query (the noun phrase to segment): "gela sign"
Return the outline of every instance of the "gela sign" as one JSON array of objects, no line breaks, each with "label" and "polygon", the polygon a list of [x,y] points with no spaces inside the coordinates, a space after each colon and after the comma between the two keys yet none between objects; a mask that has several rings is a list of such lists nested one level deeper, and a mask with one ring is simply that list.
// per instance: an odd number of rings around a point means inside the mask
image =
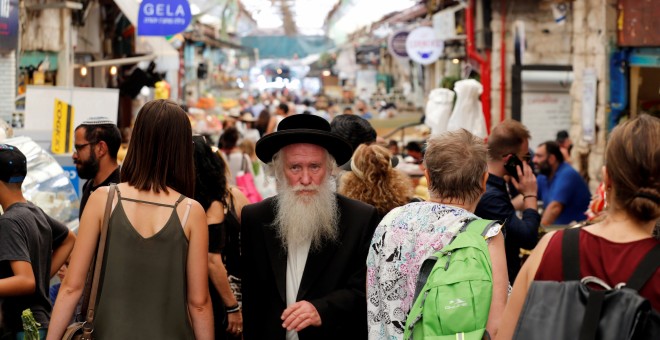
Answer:
[{"label": "gela sign", "polygon": [[145,36],[163,36],[176,34],[186,29],[190,21],[191,16],[189,3],[185,0],[143,0],[140,6],[138,17],[138,35]]}]

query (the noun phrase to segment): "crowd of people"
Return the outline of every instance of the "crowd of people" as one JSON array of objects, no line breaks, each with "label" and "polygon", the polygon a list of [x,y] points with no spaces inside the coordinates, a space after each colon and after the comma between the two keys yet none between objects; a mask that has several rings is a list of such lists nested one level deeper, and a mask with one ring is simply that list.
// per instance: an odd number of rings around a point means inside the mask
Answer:
[{"label": "crowd of people", "polygon": [[[40,326],[40,338],[61,339],[72,320],[85,321],[90,272],[101,271],[92,327],[95,339],[397,339],[465,333],[480,339],[485,334],[497,339],[513,339],[529,287],[536,280],[562,281],[562,230],[541,236],[544,226],[566,226],[585,221],[591,195],[588,186],[564,156],[565,143],[551,141],[529,146],[530,132],[522,123],[508,119],[495,126],[486,142],[465,130],[450,131],[406,146],[407,156],[399,155],[399,143],[385,143],[364,117],[344,113],[329,119],[322,114],[296,112],[281,102],[271,116],[268,108],[253,104],[226,126],[216,146],[208,137],[194,134],[186,109],[165,99],[145,103],[137,116],[123,164],[116,159],[122,140],[118,127],[103,117],[90,118],[75,129],[73,158],[81,178],[88,180],[83,188],[77,236],[24,198],[21,192],[27,161],[18,148],[0,144],[0,204],[5,212],[0,218],[0,298],[2,302],[2,340],[22,336],[21,312],[29,307]],[[660,119],[643,115],[620,124],[609,138],[602,178],[606,211],[579,232],[581,276],[596,276],[611,286],[626,281],[647,252],[659,247],[660,241],[654,234],[660,214]],[[465,293],[435,293],[441,282],[460,283],[468,277],[437,278],[451,267],[475,273],[480,283]],[[639,293],[660,311],[660,270],[656,269]],[[475,313],[449,325],[441,325],[446,311],[459,313],[473,300]],[[100,268],[92,266],[100,243],[106,248]],[[49,281],[60,270],[61,283],[49,294]],[[427,184],[428,196],[415,195],[417,181]],[[428,303],[442,306],[435,316],[425,308]],[[526,261],[521,260],[521,249],[534,250]],[[411,178],[405,168],[413,168],[423,177]]]}]

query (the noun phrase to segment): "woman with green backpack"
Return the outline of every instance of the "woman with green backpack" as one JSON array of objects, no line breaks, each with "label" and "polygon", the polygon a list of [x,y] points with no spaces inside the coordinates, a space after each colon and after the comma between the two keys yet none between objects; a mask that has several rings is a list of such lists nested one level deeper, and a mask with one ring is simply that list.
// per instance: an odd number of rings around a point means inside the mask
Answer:
[{"label": "woman with green backpack", "polygon": [[394,209],[384,217],[374,233],[367,261],[367,299],[369,339],[481,339],[487,331],[492,336],[496,334],[507,296],[508,279],[501,223],[479,219],[473,213],[481,196],[485,191],[488,174],[486,162],[487,150],[483,140],[462,129],[429,139],[424,159],[425,175],[429,184],[430,201],[411,203]]}]

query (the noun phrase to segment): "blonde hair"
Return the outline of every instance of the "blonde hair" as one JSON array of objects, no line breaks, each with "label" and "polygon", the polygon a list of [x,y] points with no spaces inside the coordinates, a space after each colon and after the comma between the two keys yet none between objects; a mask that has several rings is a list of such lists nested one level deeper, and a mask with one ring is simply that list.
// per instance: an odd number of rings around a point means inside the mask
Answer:
[{"label": "blonde hair", "polygon": [[351,171],[342,176],[342,180],[339,189],[339,193],[351,198],[370,204],[377,208],[378,212],[383,216],[396,207],[404,205],[412,198],[413,192],[412,182],[408,176],[391,167],[391,155],[387,149],[377,144],[368,145],[362,144],[356,150],[351,161]]},{"label": "blonde hair", "polygon": [[253,140],[249,139],[243,139],[238,145],[239,149],[244,153],[248,155],[251,159],[256,159],[255,143]]}]

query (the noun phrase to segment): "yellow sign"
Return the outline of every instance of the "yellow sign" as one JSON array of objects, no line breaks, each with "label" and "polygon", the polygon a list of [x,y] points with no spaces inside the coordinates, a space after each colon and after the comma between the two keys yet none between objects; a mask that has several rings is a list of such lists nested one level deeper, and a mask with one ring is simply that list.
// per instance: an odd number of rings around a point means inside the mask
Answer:
[{"label": "yellow sign", "polygon": [[71,152],[73,141],[73,132],[74,108],[65,102],[55,98],[53,127],[51,149],[52,153],[57,154],[62,154]]}]

